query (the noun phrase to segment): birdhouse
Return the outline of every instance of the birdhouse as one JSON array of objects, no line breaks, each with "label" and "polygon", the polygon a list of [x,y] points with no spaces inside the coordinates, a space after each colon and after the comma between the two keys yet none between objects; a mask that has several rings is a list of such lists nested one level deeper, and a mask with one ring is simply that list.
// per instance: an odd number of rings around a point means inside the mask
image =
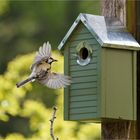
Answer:
[{"label": "birdhouse", "polygon": [[72,85],[64,89],[64,120],[90,121],[96,122],[105,119],[117,119],[132,120],[136,120],[136,106],[137,102],[136,95],[136,54],[139,49],[140,51],[140,46],[133,37],[130,33],[118,27],[108,27],[105,18],[102,16],[98,16],[87,14],[80,14],[75,21],[71,27],[58,47],[58,48],[64,55],[64,70],[65,74],[71,76],[72,80]]}]

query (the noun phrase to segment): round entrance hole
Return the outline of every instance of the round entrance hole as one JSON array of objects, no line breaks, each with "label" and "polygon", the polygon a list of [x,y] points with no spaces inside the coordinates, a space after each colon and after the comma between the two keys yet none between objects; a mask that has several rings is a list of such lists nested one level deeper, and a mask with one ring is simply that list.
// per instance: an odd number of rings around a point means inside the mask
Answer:
[{"label": "round entrance hole", "polygon": [[81,48],[79,53],[80,57],[84,60],[87,59],[88,55],[89,57],[89,52],[87,48],[83,47],[84,48]]},{"label": "round entrance hole", "polygon": [[76,48],[77,59],[77,63],[82,66],[84,66],[90,63],[92,55],[92,48],[87,42],[83,41],[79,43]]}]

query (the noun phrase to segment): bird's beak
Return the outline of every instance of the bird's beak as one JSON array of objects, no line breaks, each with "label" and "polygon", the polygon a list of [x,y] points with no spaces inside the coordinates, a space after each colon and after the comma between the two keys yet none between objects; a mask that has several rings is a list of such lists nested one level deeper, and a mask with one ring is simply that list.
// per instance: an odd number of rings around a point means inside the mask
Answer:
[{"label": "bird's beak", "polygon": [[59,60],[53,59],[53,62],[57,62]]}]

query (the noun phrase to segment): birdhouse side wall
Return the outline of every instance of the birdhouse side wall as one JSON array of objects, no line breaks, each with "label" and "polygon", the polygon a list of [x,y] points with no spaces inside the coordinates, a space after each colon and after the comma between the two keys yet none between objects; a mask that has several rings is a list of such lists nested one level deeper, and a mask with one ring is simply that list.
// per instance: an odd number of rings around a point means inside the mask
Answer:
[{"label": "birdhouse side wall", "polygon": [[[80,24],[75,31],[74,31],[66,45],[65,50],[65,74],[71,75],[72,79],[72,83],[70,87],[65,89],[64,104],[65,108],[64,109],[65,119],[68,120],[89,120],[97,118],[99,113],[99,106],[100,102],[99,95],[99,88],[100,66],[99,68],[100,61],[99,57],[101,49],[101,47],[92,34],[88,31],[84,25]],[[76,52],[76,48],[77,46],[81,41],[85,41],[89,44],[93,51],[90,63],[84,66],[80,66],[77,62]]]},{"label": "birdhouse side wall", "polygon": [[103,48],[102,51],[102,75],[101,73],[102,81],[102,96],[101,94],[102,100],[102,117],[105,118],[116,119],[135,120],[136,118],[136,69],[136,53],[135,51],[116,49],[111,49]]}]

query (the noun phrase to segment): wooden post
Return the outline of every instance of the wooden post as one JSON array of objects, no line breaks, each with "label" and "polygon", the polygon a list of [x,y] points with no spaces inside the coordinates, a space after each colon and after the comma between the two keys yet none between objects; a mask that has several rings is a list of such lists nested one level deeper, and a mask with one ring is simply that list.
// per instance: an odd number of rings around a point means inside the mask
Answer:
[{"label": "wooden post", "polygon": [[[124,140],[132,139],[136,139],[136,122],[132,121],[125,121],[121,120],[116,122],[117,121],[111,121],[107,120],[109,121],[103,121],[101,125],[102,137],[102,139],[126,139]],[[105,16],[108,21],[109,26],[120,26],[125,28],[126,26],[127,21],[126,20],[126,0],[102,0],[102,15]],[[133,20],[132,18],[131,20]]]},{"label": "wooden post", "polygon": [[[137,139],[140,139],[140,52],[138,52],[137,59],[137,119],[138,117],[137,124]],[[135,7],[136,11],[136,19],[137,19],[135,23],[136,24],[132,24],[135,26],[136,32],[135,31],[137,40],[140,44],[140,19],[139,15],[140,9],[140,1],[136,1]]]},{"label": "wooden post", "polygon": [[119,121],[115,122],[107,121],[103,121],[102,124],[102,139],[126,139],[124,140],[132,139],[136,139],[136,129],[135,125],[136,126],[135,122],[131,121]]},{"label": "wooden post", "polygon": [[107,21],[109,21],[111,22],[107,24],[110,24],[112,26],[124,26],[125,28],[126,24],[126,0],[102,0],[102,7],[101,5],[102,9],[101,14],[109,20]]}]

